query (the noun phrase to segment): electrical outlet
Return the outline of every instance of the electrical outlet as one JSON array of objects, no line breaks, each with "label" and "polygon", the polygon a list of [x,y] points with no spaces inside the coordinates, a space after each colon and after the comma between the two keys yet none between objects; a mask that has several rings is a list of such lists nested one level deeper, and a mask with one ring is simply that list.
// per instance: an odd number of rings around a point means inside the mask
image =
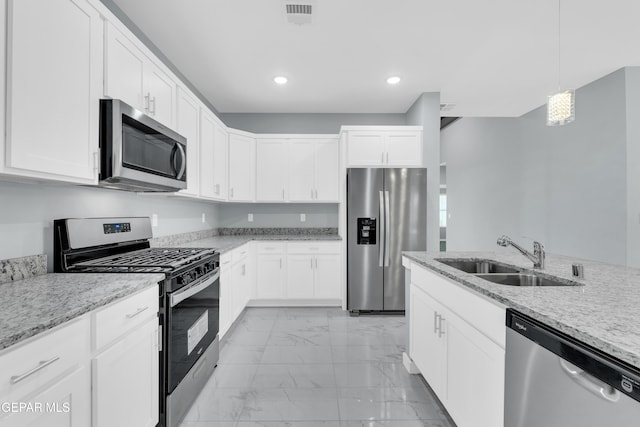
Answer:
[{"label": "electrical outlet", "polygon": [[203,211],[201,219],[202,223],[206,223],[206,215]]},{"label": "electrical outlet", "polygon": [[151,223],[152,221],[152,227],[157,227],[158,225],[158,215],[154,213],[152,216]]},{"label": "electrical outlet", "polygon": [[253,222],[254,218],[253,219],[253,215],[254,214],[250,213],[248,215],[248,222]]},{"label": "electrical outlet", "polygon": [[302,213],[300,215],[300,222],[305,222],[306,220],[306,214]]}]

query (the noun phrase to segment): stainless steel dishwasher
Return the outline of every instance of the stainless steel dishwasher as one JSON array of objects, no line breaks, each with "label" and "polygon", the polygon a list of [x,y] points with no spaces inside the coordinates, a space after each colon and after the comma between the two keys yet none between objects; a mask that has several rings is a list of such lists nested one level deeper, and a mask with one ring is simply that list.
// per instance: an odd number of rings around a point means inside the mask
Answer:
[{"label": "stainless steel dishwasher", "polygon": [[640,370],[603,353],[513,310],[507,310],[506,362],[505,383],[505,427],[583,427],[600,426],[623,427],[640,425]]}]

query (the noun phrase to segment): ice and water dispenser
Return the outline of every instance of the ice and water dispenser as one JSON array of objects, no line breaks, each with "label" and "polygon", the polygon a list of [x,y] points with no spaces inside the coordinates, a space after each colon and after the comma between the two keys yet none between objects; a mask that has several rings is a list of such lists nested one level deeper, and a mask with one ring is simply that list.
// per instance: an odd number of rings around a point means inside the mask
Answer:
[{"label": "ice and water dispenser", "polygon": [[376,228],[377,218],[357,218],[357,245],[376,245]]}]

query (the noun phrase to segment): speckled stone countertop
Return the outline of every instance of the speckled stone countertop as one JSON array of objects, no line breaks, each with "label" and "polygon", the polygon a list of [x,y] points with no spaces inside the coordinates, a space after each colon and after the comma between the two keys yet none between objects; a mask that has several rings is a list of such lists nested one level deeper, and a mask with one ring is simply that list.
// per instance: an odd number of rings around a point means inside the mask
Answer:
[{"label": "speckled stone countertop", "polygon": [[58,273],[42,275],[27,279],[14,281],[0,284],[0,350],[45,331],[97,308],[151,286],[156,286],[164,278],[164,274],[143,274],[119,273],[107,274]]},{"label": "speckled stone countertop", "polygon": [[[582,284],[582,286],[569,286],[525,287],[498,285],[436,261],[441,258],[458,259],[495,260],[503,264],[518,267],[528,272],[533,271],[532,263],[515,251],[511,252],[444,252],[440,253],[404,252],[404,256],[416,263],[451,279],[506,306],[525,314],[634,366],[640,369],[640,318],[637,313],[640,302],[640,269],[621,266],[551,254],[547,254],[545,269],[536,273],[555,277]],[[571,263],[584,264],[585,279],[574,279],[571,274]]]},{"label": "speckled stone countertop", "polygon": [[214,248],[222,254],[232,250],[252,240],[261,241],[338,241],[342,240],[340,236],[336,234],[301,234],[273,235],[262,234],[258,235],[246,235],[224,236],[216,236],[209,238],[192,241],[177,246],[184,247],[207,248]]}]

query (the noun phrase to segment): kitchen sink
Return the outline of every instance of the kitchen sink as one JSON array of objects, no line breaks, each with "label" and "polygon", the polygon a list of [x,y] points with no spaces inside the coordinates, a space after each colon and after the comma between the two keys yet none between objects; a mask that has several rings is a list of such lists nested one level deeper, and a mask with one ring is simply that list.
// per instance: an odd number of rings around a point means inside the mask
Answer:
[{"label": "kitchen sink", "polygon": [[519,273],[521,274],[477,274],[476,276],[485,280],[498,284],[512,286],[581,286],[581,283],[566,281],[561,281],[550,278],[540,276],[533,274]]},{"label": "kitchen sink", "polygon": [[521,271],[516,268],[507,266],[488,260],[465,260],[443,259],[437,259],[435,260],[449,266],[465,272],[474,274],[481,273],[489,273],[493,274],[498,273],[518,273]]}]

